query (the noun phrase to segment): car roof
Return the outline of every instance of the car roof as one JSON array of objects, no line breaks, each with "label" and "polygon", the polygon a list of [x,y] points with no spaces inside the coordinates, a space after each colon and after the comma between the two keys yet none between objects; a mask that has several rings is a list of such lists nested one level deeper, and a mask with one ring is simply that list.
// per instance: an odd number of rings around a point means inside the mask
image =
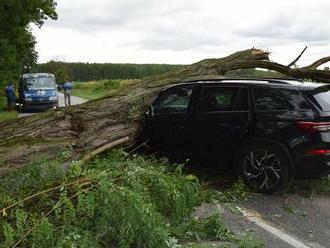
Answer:
[{"label": "car roof", "polygon": [[231,85],[250,86],[263,87],[278,88],[297,89],[295,90],[311,91],[321,87],[330,87],[330,84],[324,83],[308,82],[297,79],[283,78],[225,78],[215,78],[213,79],[199,79],[186,81],[182,83],[176,84],[167,88],[171,88],[187,85],[204,85],[211,86],[219,84],[224,85],[226,84]]},{"label": "car roof", "polygon": [[54,77],[54,75],[50,73],[26,73],[22,75],[23,78],[27,78],[40,77]]}]

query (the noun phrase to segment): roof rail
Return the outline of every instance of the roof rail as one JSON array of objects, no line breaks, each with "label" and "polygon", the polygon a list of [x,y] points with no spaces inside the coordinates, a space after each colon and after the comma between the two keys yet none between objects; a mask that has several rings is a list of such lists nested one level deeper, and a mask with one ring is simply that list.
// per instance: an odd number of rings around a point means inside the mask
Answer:
[{"label": "roof rail", "polygon": [[269,83],[284,84],[291,84],[287,82],[282,80],[281,80],[270,79],[266,81]]},{"label": "roof rail", "polygon": [[286,84],[291,84],[286,81],[297,81],[302,82],[304,81],[300,79],[290,78],[271,78],[262,77],[258,78],[230,78],[217,79],[221,81],[230,80],[246,80],[265,81],[269,83]]},{"label": "roof rail", "polygon": [[190,80],[185,81],[185,83],[191,82],[202,81],[233,81],[237,80],[248,81],[261,81],[270,83],[283,84],[290,84],[289,81],[294,81],[303,82],[303,80],[294,78],[273,78],[261,77],[257,78],[247,77],[234,77],[232,78],[205,78]]},{"label": "roof rail", "polygon": [[279,81],[277,80],[282,81],[282,80],[285,81],[296,81],[303,82],[303,79],[293,78],[269,78],[265,77],[267,78],[263,78],[261,79],[272,80]]}]

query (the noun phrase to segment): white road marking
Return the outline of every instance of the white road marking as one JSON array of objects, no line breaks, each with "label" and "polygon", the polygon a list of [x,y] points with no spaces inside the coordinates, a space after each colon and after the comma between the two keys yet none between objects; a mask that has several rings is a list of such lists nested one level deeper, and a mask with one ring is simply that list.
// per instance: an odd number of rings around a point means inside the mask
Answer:
[{"label": "white road marking", "polygon": [[[241,212],[243,216],[253,223],[270,233],[287,243],[293,247],[298,248],[312,248],[312,246],[307,245],[297,239],[293,237],[281,230],[271,225],[261,218],[257,213],[253,213],[245,209],[244,209],[237,207],[237,209]],[[317,247],[321,247],[323,246],[319,246]]]}]

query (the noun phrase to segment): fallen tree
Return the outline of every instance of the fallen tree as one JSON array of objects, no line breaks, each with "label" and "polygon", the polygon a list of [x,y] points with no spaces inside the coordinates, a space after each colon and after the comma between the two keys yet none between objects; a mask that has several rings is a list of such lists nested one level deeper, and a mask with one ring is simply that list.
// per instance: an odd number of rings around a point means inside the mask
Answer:
[{"label": "fallen tree", "polygon": [[262,68],[279,72],[290,77],[302,79],[309,79],[320,82],[330,83],[330,72],[316,69],[321,65],[330,61],[330,57],[324,57],[308,66],[300,68],[291,68],[299,59],[302,54],[288,66],[269,61],[269,52],[253,48],[248,50],[241,51],[220,59],[207,59],[166,74],[148,78],[127,86],[124,90],[118,91],[107,97],[86,103],[76,107],[65,108],[26,118],[0,123],[0,175],[22,167],[32,160],[43,158],[54,158],[63,148],[70,147],[72,151],[69,158],[76,159],[87,158],[94,155],[98,151],[103,151],[105,147],[113,147],[113,144],[123,144],[119,141],[127,140],[134,141],[142,119],[142,114],[160,90],[165,86],[190,80],[222,77],[228,72],[240,69]]}]

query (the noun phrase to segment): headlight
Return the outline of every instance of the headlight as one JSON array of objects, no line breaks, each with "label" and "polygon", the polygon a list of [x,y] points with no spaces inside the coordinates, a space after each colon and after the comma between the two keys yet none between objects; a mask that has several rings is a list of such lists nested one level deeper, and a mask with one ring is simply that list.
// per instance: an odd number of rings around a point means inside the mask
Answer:
[{"label": "headlight", "polygon": [[25,98],[26,103],[27,102],[30,102],[34,100],[31,98]]},{"label": "headlight", "polygon": [[57,100],[57,96],[52,96],[54,97],[50,97],[49,100],[52,101],[56,101]]}]

